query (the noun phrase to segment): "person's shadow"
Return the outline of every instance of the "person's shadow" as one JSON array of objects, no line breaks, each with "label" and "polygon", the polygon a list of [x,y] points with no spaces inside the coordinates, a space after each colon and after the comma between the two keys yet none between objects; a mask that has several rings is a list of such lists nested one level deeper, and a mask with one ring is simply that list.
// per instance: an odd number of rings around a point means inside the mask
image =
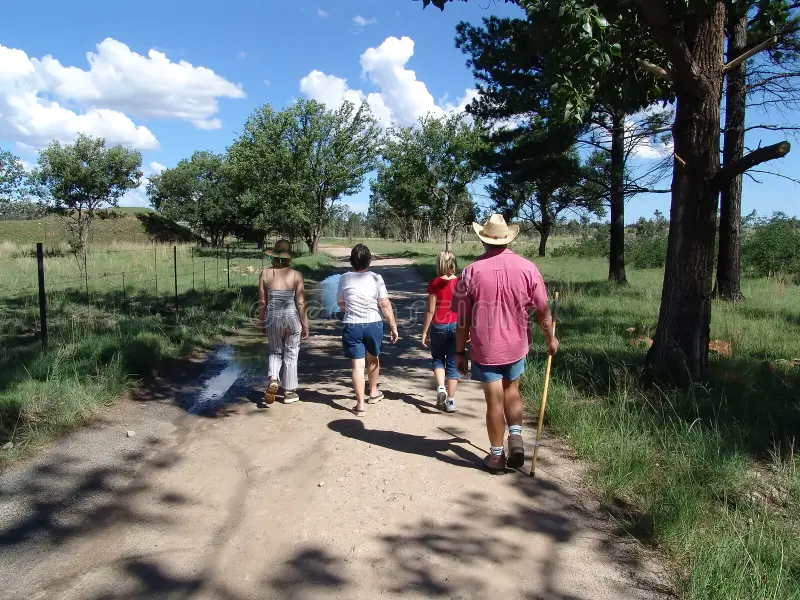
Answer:
[{"label": "person's shadow", "polygon": [[[346,437],[382,447],[399,452],[431,457],[455,466],[467,468],[481,469],[481,462],[479,457],[458,444],[469,442],[455,436],[448,440],[429,439],[424,436],[420,436],[391,431],[367,429],[362,420],[346,419],[342,419],[329,422],[328,427]],[[456,457],[445,454],[448,450],[452,452]]]}]

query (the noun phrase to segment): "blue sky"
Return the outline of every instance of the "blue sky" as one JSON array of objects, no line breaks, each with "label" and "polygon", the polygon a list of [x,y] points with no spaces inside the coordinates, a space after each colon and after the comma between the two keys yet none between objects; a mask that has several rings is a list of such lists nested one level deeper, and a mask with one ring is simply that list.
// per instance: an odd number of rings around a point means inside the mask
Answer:
[{"label": "blue sky", "polygon": [[[11,149],[29,163],[35,163],[37,150],[54,137],[67,141],[80,130],[142,148],[146,174],[171,166],[197,149],[222,152],[232,141],[251,111],[265,102],[281,108],[299,97],[313,97],[329,103],[366,98],[384,121],[406,124],[423,113],[458,109],[469,97],[475,82],[454,42],[454,27],[461,19],[475,22],[490,14],[517,16],[519,9],[489,0],[459,3],[442,12],[408,0],[226,1],[142,0],[134,4],[92,0],[6,2],[0,22],[0,146]],[[743,211],[765,214],[778,210],[797,215],[797,187],[790,181],[767,177],[761,186],[746,179]],[[668,195],[635,198],[628,204],[626,220],[632,221],[657,209],[668,214]],[[800,173],[800,146],[778,168],[788,175]],[[366,185],[363,193],[345,200],[356,210],[366,210],[369,189]],[[755,133],[748,146],[777,141],[780,135]],[[128,197],[127,203],[147,204],[142,189]]]}]

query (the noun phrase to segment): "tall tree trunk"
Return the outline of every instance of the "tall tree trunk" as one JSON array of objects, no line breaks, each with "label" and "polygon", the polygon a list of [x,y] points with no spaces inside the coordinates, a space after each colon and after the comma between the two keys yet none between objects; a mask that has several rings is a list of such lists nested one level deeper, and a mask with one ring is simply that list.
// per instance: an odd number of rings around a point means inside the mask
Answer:
[{"label": "tall tree trunk", "polygon": [[612,117],[611,158],[610,203],[610,243],[609,266],[609,279],[619,284],[627,284],[624,250],[625,232],[625,223],[624,212],[625,208],[624,187],[624,145],[625,141],[624,114],[614,113]]},{"label": "tall tree trunk", "polygon": [[715,177],[719,172],[720,100],[722,76],[725,8],[721,1],[687,22],[684,31],[676,32],[686,44],[694,66],[675,73],[677,104],[674,132],[675,153],[667,263],[665,270],[660,311],[654,343],[647,355],[647,363],[658,370],[666,371],[678,376],[700,378],[707,371],[716,224],[719,193]]},{"label": "tall tree trunk", "polygon": [[[743,176],[739,175],[722,187],[721,196],[719,232],[719,243],[716,282],[716,294],[719,298],[727,300],[737,300],[742,298],[740,279],[741,268],[740,260],[741,201]],[[725,130],[723,148],[723,164],[728,165],[744,156],[746,97],[746,61],[726,74],[726,107]],[[747,11],[728,8],[728,61],[740,56],[747,46]]]},{"label": "tall tree trunk", "polygon": [[545,210],[542,213],[542,219],[541,226],[539,230],[540,236],[538,252],[538,257],[545,257],[546,253],[546,247],[552,228],[552,220],[549,214]]}]

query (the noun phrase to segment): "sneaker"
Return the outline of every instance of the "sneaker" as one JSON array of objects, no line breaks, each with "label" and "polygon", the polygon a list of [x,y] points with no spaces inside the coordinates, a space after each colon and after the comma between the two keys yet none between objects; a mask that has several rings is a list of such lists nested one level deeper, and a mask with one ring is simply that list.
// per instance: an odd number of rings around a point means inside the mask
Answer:
[{"label": "sneaker", "polygon": [[446,410],[446,405],[447,395],[446,391],[442,390],[437,390],[437,397],[436,408],[440,410]]},{"label": "sneaker", "polygon": [[300,400],[299,396],[296,391],[285,391],[283,403],[286,404],[290,404],[296,402]]},{"label": "sneaker", "polygon": [[508,447],[509,453],[507,462],[507,466],[510,468],[516,469],[523,466],[525,458],[522,435],[508,435]]},{"label": "sneaker", "polygon": [[264,395],[264,402],[269,405],[275,402],[275,398],[279,387],[279,384],[277,380],[272,380],[269,384],[267,389]]},{"label": "sneaker", "polygon": [[490,453],[484,458],[483,464],[488,471],[493,474],[500,474],[505,473],[506,462],[505,453],[504,453],[499,456],[494,455]]},{"label": "sneaker", "polygon": [[454,413],[456,412],[455,401],[454,399],[447,398],[445,402],[444,407],[445,412],[450,413]]}]

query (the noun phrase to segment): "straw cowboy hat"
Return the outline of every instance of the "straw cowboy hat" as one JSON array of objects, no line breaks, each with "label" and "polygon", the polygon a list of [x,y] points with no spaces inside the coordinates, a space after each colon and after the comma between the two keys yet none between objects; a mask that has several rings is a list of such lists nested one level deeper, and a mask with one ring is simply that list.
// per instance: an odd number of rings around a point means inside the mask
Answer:
[{"label": "straw cowboy hat", "polygon": [[505,245],[509,244],[518,236],[520,229],[519,225],[515,224],[508,225],[502,215],[498,214],[493,214],[485,224],[473,223],[473,228],[481,241],[490,245]]},{"label": "straw cowboy hat", "polygon": [[273,249],[268,252],[270,258],[291,259],[292,257],[289,244],[287,242],[277,241]]}]

